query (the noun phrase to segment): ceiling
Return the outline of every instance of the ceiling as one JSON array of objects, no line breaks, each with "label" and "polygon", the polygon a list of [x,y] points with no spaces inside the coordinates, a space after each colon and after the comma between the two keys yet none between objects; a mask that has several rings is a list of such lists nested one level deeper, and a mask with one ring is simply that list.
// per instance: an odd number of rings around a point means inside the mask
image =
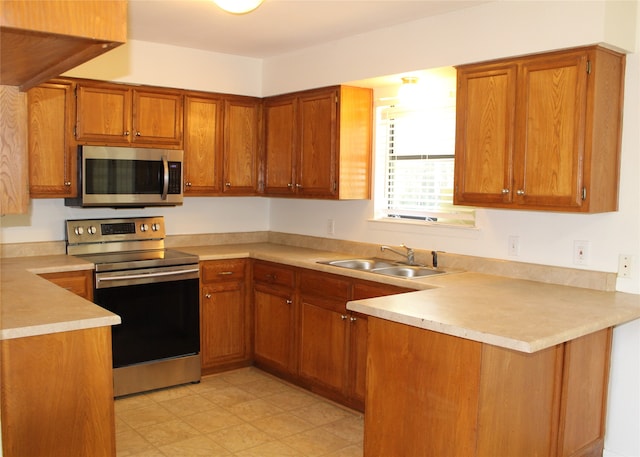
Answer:
[{"label": "ceiling", "polygon": [[235,15],[222,11],[210,0],[129,0],[129,39],[153,42],[255,58],[267,58],[401,23],[462,9],[486,2],[479,0],[412,0],[408,1],[396,0],[375,1],[369,0],[267,0],[257,9],[245,15]]}]

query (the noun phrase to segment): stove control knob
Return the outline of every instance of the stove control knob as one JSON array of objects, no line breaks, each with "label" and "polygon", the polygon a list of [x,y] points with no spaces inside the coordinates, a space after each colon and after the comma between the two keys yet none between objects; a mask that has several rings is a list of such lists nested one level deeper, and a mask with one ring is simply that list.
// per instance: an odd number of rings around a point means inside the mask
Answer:
[{"label": "stove control knob", "polygon": [[87,227],[87,232],[89,235],[93,235],[96,234],[97,230],[95,226],[91,226]]},{"label": "stove control knob", "polygon": [[148,224],[144,223],[140,225],[140,229],[143,233],[144,232],[148,231],[149,228]]},{"label": "stove control knob", "polygon": [[158,223],[153,223],[151,227],[152,229],[152,231],[159,231],[160,229],[160,224]]},{"label": "stove control knob", "polygon": [[78,226],[74,228],[74,233],[79,236],[83,235],[84,234],[84,230],[83,227]]}]

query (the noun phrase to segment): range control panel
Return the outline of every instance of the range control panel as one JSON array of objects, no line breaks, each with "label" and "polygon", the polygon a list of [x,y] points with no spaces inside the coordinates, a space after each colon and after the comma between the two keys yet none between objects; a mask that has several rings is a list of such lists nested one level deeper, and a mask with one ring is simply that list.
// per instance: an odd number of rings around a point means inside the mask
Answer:
[{"label": "range control panel", "polygon": [[164,240],[165,236],[165,230],[164,219],[161,215],[154,217],[123,218],[115,219],[93,219],[71,220],[66,220],[66,230],[67,244],[72,245],[90,243],[103,243],[125,241]]}]

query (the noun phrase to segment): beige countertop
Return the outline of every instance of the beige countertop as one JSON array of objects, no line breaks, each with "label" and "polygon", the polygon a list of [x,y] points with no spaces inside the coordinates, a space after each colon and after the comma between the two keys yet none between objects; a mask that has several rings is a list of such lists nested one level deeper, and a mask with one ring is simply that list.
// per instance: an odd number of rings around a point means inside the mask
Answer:
[{"label": "beige countertop", "polygon": [[[350,302],[347,308],[366,314],[418,327],[525,352],[534,352],[609,327],[640,318],[640,295],[610,292],[556,285],[471,272],[456,272],[417,279],[394,278],[361,271],[350,270],[317,263],[321,261],[353,257],[348,254],[266,243],[181,247],[174,248],[198,255],[201,261],[246,257],[276,262],[395,285],[419,289],[410,293]],[[0,333],[2,339],[102,325],[119,324],[119,317],[38,277],[37,273],[91,269],[91,264],[68,255],[3,259],[1,275],[2,297],[2,326]]]},{"label": "beige countertop", "polygon": [[120,317],[74,294],[39,276],[39,274],[93,269],[93,264],[71,256],[61,255],[53,255],[2,259],[0,273],[0,340],[114,325],[121,323]]}]

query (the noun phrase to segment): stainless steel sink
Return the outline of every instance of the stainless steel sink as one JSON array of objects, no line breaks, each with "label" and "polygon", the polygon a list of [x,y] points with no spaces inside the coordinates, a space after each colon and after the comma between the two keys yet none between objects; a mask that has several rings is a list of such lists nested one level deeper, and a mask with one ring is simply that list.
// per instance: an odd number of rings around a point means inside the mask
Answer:
[{"label": "stainless steel sink", "polygon": [[371,259],[354,259],[338,260],[323,262],[319,262],[327,264],[344,268],[360,270],[371,270],[379,268],[394,267],[397,263],[380,259],[373,258]]},{"label": "stainless steel sink", "polygon": [[326,261],[319,261],[318,263],[344,268],[356,270],[361,270],[384,275],[405,278],[417,278],[445,273],[443,271],[423,266],[409,265],[378,258],[357,258],[353,259],[342,259]]},{"label": "stainless steel sink", "polygon": [[382,268],[374,270],[373,272],[384,275],[408,278],[422,277],[427,276],[435,275],[444,273],[444,271],[432,269],[427,267],[409,266],[396,266],[394,267]]}]

